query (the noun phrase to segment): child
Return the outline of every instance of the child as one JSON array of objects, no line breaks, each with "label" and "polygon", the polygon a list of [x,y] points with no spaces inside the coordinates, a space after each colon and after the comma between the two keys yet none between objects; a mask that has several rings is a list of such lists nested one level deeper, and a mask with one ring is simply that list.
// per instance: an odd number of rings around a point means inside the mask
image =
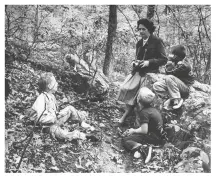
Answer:
[{"label": "child", "polygon": [[136,113],[138,120],[139,125],[140,127],[136,129],[132,128],[129,129],[122,135],[127,136],[123,138],[123,146],[128,150],[134,152],[134,157],[139,157],[143,154],[146,160],[145,163],[147,163],[151,158],[151,152],[152,150],[150,145],[148,149],[145,148],[146,144],[148,144],[161,145],[165,143],[164,139],[166,139],[165,133],[163,130],[163,121],[161,115],[158,111],[157,109],[152,107],[151,104],[153,102],[155,95],[151,90],[146,87],[142,87],[144,88],[141,88],[138,94],[137,100]]},{"label": "child", "polygon": [[37,114],[36,119],[35,121],[40,124],[50,126],[50,132],[53,138],[62,139],[66,139],[70,140],[75,139],[91,139],[92,135],[89,136],[77,130],[72,131],[74,132],[69,132],[65,130],[60,127],[62,125],[70,118],[70,119],[78,121],[81,125],[82,126],[86,128],[90,128],[91,126],[84,122],[85,118],[86,116],[87,118],[87,113],[80,111],[76,110],[73,106],[68,106],[59,112],[58,113],[57,106],[55,96],[53,95],[57,90],[58,84],[53,74],[51,73],[45,73],[43,74],[42,74],[38,82],[40,95],[37,98],[32,107],[31,116],[35,111]]},{"label": "child", "polygon": [[194,82],[194,77],[192,73],[190,64],[189,63],[186,59],[186,51],[185,47],[181,45],[176,45],[178,46],[174,46],[169,57],[169,61],[167,63],[165,67],[166,73],[167,74],[164,80],[160,81],[157,82],[153,84],[153,88],[158,95],[164,95],[167,91],[172,99],[169,99],[164,103],[165,107],[163,108],[168,109],[176,109],[180,108],[183,102],[183,98],[184,98],[188,97],[189,93],[189,86],[193,84]]}]

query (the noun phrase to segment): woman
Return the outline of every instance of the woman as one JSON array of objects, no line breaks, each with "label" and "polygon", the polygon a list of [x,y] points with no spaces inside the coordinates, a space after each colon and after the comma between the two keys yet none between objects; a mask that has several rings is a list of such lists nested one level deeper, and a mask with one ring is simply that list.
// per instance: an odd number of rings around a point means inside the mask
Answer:
[{"label": "woman", "polygon": [[127,116],[131,111],[136,101],[137,94],[140,88],[144,86],[145,86],[145,77],[146,73],[155,73],[159,72],[159,66],[163,65],[167,62],[167,58],[165,52],[164,45],[163,41],[159,38],[153,35],[153,33],[156,27],[154,26],[153,22],[148,19],[144,18],[145,19],[140,19],[137,23],[137,28],[140,33],[141,39],[137,42],[136,47],[136,60],[132,62],[133,66],[133,70],[132,72],[126,79],[122,85],[118,96],[118,100],[125,103],[126,104],[126,108],[125,112],[119,121],[120,126],[124,123],[125,119]]}]

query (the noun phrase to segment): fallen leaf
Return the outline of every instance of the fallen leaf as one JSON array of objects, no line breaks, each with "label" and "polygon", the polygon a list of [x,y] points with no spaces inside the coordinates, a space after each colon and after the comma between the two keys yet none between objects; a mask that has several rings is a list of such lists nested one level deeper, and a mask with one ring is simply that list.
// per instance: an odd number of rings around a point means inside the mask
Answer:
[{"label": "fallen leaf", "polygon": [[28,164],[28,168],[31,169],[35,168],[34,167],[32,164]]},{"label": "fallen leaf", "polygon": [[13,159],[15,159],[15,163],[18,164],[20,160],[20,158],[22,157],[18,156]]},{"label": "fallen leaf", "polygon": [[54,157],[51,156],[51,161],[52,165],[56,166],[54,165],[56,165],[56,161],[55,161]]},{"label": "fallen leaf", "polygon": [[55,171],[59,171],[59,168],[55,166],[54,167],[50,167],[50,169]]},{"label": "fallen leaf", "polygon": [[85,165],[87,168],[94,163],[92,161],[88,161]]},{"label": "fallen leaf", "polygon": [[45,164],[41,163],[40,164],[39,166],[42,168],[45,168]]},{"label": "fallen leaf", "polygon": [[200,154],[201,160],[205,162],[207,164],[209,164],[209,158],[207,154],[203,151],[201,151]]},{"label": "fallen leaf", "polygon": [[104,126],[105,128],[105,124],[101,123],[100,122],[99,127],[103,128]]},{"label": "fallen leaf", "polygon": [[79,165],[75,163],[75,165],[77,169],[81,169],[85,170],[85,168],[80,165]]},{"label": "fallen leaf", "polygon": [[122,164],[123,162],[123,160],[122,159],[118,159],[117,162],[118,164]]},{"label": "fallen leaf", "polygon": [[67,145],[65,144],[63,145],[59,148],[63,148],[63,149],[67,147]]},{"label": "fallen leaf", "polygon": [[19,120],[22,120],[25,116],[24,115],[20,115]]}]

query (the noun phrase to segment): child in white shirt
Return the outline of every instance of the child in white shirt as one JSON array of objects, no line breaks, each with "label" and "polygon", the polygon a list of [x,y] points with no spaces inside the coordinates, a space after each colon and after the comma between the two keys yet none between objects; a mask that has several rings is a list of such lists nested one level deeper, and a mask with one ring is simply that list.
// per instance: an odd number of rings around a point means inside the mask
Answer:
[{"label": "child in white shirt", "polygon": [[36,112],[37,114],[35,121],[40,124],[42,125],[46,125],[50,126],[50,132],[53,138],[62,139],[66,139],[70,140],[75,139],[83,139],[89,138],[88,135],[87,135],[77,130],[72,131],[74,132],[69,132],[65,130],[59,126],[63,125],[69,118],[77,121],[82,124],[80,125],[86,128],[90,128],[92,127],[88,124],[84,122],[85,118],[88,116],[86,112],[77,110],[72,106],[68,106],[63,109],[59,112],[58,113],[57,106],[57,105],[55,97],[53,94],[57,91],[58,84],[53,74],[49,72],[50,73],[45,73],[40,76],[39,83],[38,82],[40,94],[37,98],[32,107],[33,112]]}]

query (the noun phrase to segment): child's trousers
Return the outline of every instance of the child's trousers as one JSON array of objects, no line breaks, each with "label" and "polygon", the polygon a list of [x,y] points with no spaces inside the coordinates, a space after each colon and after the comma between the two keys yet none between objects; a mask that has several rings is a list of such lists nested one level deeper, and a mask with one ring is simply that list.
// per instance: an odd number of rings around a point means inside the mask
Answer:
[{"label": "child's trousers", "polygon": [[68,130],[65,130],[60,127],[60,126],[64,124],[68,119],[75,120],[81,123],[82,122],[85,120],[88,115],[87,113],[83,111],[79,111],[77,110],[72,106],[67,106],[67,107],[60,111],[58,117],[57,115],[57,119],[56,123],[50,126],[50,132],[52,137],[58,139],[65,139],[69,140],[76,139],[86,139],[85,134],[77,130],[75,130],[72,132],[68,132]]},{"label": "child's trousers", "polygon": [[189,89],[187,85],[178,78],[172,75],[166,75],[165,80],[159,81],[153,84],[153,88],[157,94],[161,95],[165,95],[168,91],[170,97],[173,98],[186,98],[189,94]]},{"label": "child's trousers", "polygon": [[153,133],[149,133],[147,134],[133,134],[127,137],[123,138],[122,143],[123,146],[126,150],[131,151],[136,148],[138,144],[144,145],[145,144],[162,145],[164,144],[164,141],[155,134]]}]

